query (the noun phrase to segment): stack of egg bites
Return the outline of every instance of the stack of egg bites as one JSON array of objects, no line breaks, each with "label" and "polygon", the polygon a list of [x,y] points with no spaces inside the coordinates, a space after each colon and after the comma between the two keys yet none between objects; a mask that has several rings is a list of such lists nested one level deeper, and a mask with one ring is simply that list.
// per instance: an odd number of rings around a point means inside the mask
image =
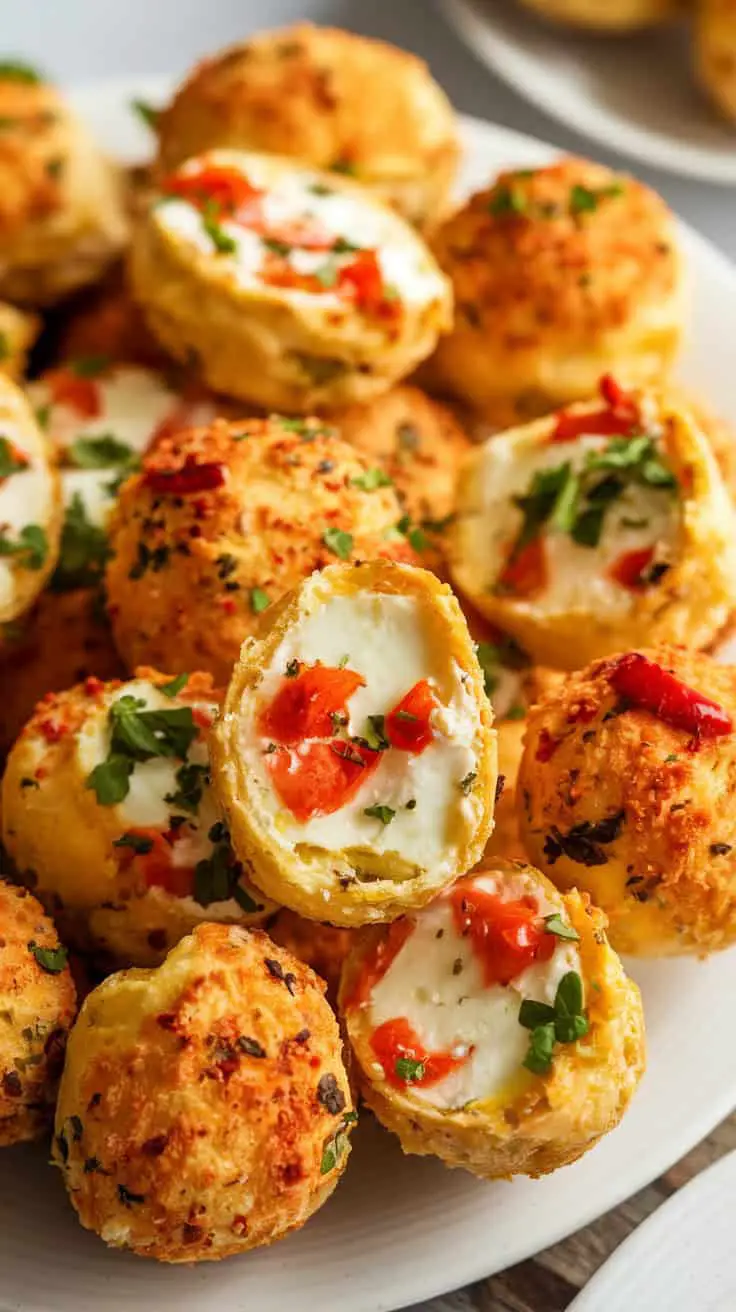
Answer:
[{"label": "stack of egg bites", "polygon": [[[732,438],[721,422],[667,382],[687,312],[677,234],[663,200],[634,179],[578,158],[504,175],[452,210],[459,141],[452,109],[420,60],[395,48],[336,30],[301,26],[263,34],[201,62],[152,120],[158,150],[144,178],[123,176],[99,154],[58,93],[25,65],[1,65],[0,294],[7,299],[0,395],[0,574],[3,881],[0,885],[0,1145],[53,1133],[53,1156],[81,1222],[111,1245],[169,1262],[213,1260],[271,1242],[302,1226],[331,1194],[346,1167],[359,1100],[412,1152],[488,1179],[543,1175],[577,1159],[620,1122],[645,1068],[642,1000],[617,955],[707,954],[736,940],[736,822],[732,808],[736,672],[712,659],[736,608]],[[50,306],[55,310],[27,381],[24,360]]]}]

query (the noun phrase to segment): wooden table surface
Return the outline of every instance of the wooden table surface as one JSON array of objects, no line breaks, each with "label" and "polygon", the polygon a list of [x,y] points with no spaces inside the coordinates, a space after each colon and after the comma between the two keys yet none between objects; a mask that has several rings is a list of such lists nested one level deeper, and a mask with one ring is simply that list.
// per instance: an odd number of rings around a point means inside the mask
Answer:
[{"label": "wooden table surface", "polygon": [[564,1312],[595,1272],[632,1231],[676,1191],[719,1158],[736,1148],[736,1113],[725,1121],[705,1140],[664,1175],[616,1209],[561,1243],[500,1274],[417,1308],[413,1312]]}]

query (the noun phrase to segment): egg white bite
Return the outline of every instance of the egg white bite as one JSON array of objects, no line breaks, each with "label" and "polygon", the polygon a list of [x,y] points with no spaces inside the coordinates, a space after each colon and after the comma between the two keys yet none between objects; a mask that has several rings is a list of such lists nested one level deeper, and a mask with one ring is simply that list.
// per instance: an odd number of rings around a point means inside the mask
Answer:
[{"label": "egg white bite", "polygon": [[495,733],[478,663],[460,608],[448,587],[419,568],[379,562],[354,566],[332,566],[313,576],[265,615],[261,636],[246,640],[211,741],[215,781],[238,856],[263,892],[303,915],[344,926],[391,919],[426,902],[479,859],[492,827],[497,770]]},{"label": "egg white bite", "polygon": [[197,360],[203,379],[216,390],[267,409],[304,413],[366,400],[384,391],[431,353],[440,332],[449,327],[452,302],[450,286],[420,237],[396,214],[349,179],[310,169],[281,157],[218,149],[191,159],[160,183],[160,192],[137,229],[131,256],[132,286],[153,332],[176,359]]},{"label": "egg white bite", "polygon": [[7,379],[0,377],[0,625],[11,623],[28,610],[42,590],[53,568],[58,553],[62,514],[59,480],[50,448],[35,420],[31,409],[21,391]]},{"label": "egg white bite", "polygon": [[109,962],[155,965],[175,943],[202,920],[257,924],[276,909],[249,886],[234,855],[210,783],[208,732],[221,699],[208,675],[183,675],[173,680],[144,668],[129,682],[88,680],[67,692],[48,695],[39,705],[10,752],[2,789],[3,841],[20,875],[54,914],[66,942]]},{"label": "egg white bite", "polygon": [[708,442],[688,412],[654,393],[627,394],[609,377],[601,382],[602,401],[577,406],[492,438],[468,457],[460,477],[457,517],[449,538],[451,576],[482,614],[514,636],[537,662],[568,670],[631,645],[658,640],[706,647],[729,621],[736,599],[736,516]]},{"label": "egg white bite", "polygon": [[575,891],[563,896],[537,871],[521,862],[495,861],[458,882],[418,914],[362,932],[344,967],[339,1002],[358,1067],[362,1096],[384,1125],[398,1135],[405,1153],[428,1154],[487,1179],[542,1175],[577,1159],[618,1123],[632,1097],[644,1067],[644,1030],[640,994],[605,939],[605,918]]}]

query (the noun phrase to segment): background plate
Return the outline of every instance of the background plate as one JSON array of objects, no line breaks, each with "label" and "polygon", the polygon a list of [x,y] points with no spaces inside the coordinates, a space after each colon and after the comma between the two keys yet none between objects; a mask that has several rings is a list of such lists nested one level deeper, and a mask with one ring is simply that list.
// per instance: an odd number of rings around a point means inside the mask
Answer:
[{"label": "background plate", "polygon": [[[79,1226],[64,1193],[59,1173],[47,1167],[45,1145],[0,1152],[0,1309],[4,1312],[254,1312],[299,1308],[299,1312],[386,1312],[474,1281],[521,1260],[582,1227],[660,1174],[711,1130],[736,1105],[736,1045],[723,1040],[733,1030],[733,997],[736,993],[736,950],[702,963],[690,960],[630,964],[644,994],[649,1038],[649,1069],[623,1125],[580,1162],[542,1181],[485,1184],[429,1159],[404,1158],[397,1143],[365,1114],[354,1137],[354,1150],[346,1177],[331,1200],[303,1231],[274,1247],[221,1263],[184,1269],[167,1267],[109,1250]],[[681,233],[693,276],[693,338],[683,360],[681,374],[736,423],[732,351],[736,273],[724,258],[688,229]],[[133,95],[163,99],[165,85],[124,83],[78,93],[74,99],[107,147],[128,158],[150,145],[128,107]],[[529,167],[549,160],[555,152],[543,143],[467,119],[462,125],[466,150],[462,189],[480,186],[504,166]]]},{"label": "background plate", "polygon": [[516,0],[441,0],[446,17],[478,57],[518,92],[542,110],[607,147],[673,173],[736,186],[736,129],[719,117],[695,82],[692,69],[692,52],[686,28],[680,26],[620,37],[583,35],[573,29],[545,23],[522,9]]}]

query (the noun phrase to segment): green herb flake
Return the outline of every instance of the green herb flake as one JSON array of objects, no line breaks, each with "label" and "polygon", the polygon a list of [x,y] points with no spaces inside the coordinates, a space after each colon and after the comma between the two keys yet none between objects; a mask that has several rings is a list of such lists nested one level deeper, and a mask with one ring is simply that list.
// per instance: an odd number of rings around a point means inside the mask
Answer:
[{"label": "green herb flake", "polygon": [[140,98],[134,98],[130,103],[130,108],[134,113],[146,126],[152,130],[156,129],[161,112],[145,100]]},{"label": "green herb flake", "polygon": [[53,591],[63,591],[79,587],[93,587],[100,581],[109,553],[109,543],[105,531],[88,518],[85,505],[80,493],[75,491],[67,507],[61,537],[59,556],[52,582]]},{"label": "green herb flake", "polygon": [[12,81],[19,82],[29,85],[39,85],[43,80],[39,72],[32,66],[24,61],[16,60],[2,60],[0,64],[0,81]]},{"label": "green herb flake", "polygon": [[300,667],[300,662],[295,657],[286,664],[285,675],[288,678],[293,678],[298,676]]},{"label": "green herb flake", "polygon": [[106,355],[94,355],[86,357],[79,357],[70,362],[68,366],[77,377],[91,379],[98,377],[106,371],[111,366],[111,358]]},{"label": "green herb flake", "polygon": [[250,603],[253,613],[260,614],[268,608],[271,603],[271,599],[266,591],[258,587],[253,587],[250,593]]},{"label": "green herb flake", "polygon": [[424,1077],[425,1073],[425,1064],[420,1060],[405,1058],[399,1058],[395,1064],[394,1071],[397,1078],[407,1084],[421,1081]]},{"label": "green herb flake", "polygon": [[28,570],[37,571],[44,567],[48,554],[48,539],[45,530],[39,525],[31,524],[23,527],[20,531],[17,538],[13,539],[5,534],[0,534],[0,556],[11,557],[16,557],[20,566]]},{"label": "green herb flake", "polygon": [[385,731],[385,716],[381,714],[367,716],[367,725],[361,738],[372,751],[386,751],[391,745]]},{"label": "green herb flake", "polygon": [[320,1172],[323,1176],[334,1169],[346,1149],[348,1140],[347,1131],[348,1126],[357,1122],[358,1117],[356,1112],[348,1112],[343,1115],[341,1123],[336,1132],[325,1141],[320,1168]]},{"label": "green herb flake", "polygon": [[106,433],[99,436],[78,439],[67,449],[67,456],[70,463],[81,469],[103,469],[113,467],[126,468],[131,470],[139,464],[137,453],[127,444],[116,438],[113,434]]},{"label": "green herb flake", "polygon": [[356,176],[356,165],[347,158],[337,158],[330,166],[330,171],[348,176]]},{"label": "green herb flake", "polygon": [[286,257],[293,251],[294,247],[288,243],[274,238],[266,237],[262,237],[261,240],[264,247],[272,253],[281,257]]},{"label": "green herb flake", "polygon": [[173,793],[167,793],[164,798],[166,802],[191,814],[196,814],[203,795],[204,787],[209,781],[209,766],[186,761],[176,772],[177,790]]},{"label": "green herb flake", "polygon": [[15,473],[20,472],[27,468],[29,462],[25,456],[19,458],[15,455],[12,443],[5,436],[0,436],[0,480],[6,479]]},{"label": "green herb flake", "polygon": [[237,249],[237,242],[223,228],[220,222],[220,210],[216,203],[209,201],[205,204],[202,216],[202,226],[205,233],[210,239],[217,254],[226,255],[232,255]]},{"label": "green herb flake", "polygon": [[501,184],[494,189],[488,207],[489,213],[494,217],[522,216],[527,212],[528,201],[522,189],[518,187]]},{"label": "green herb flake", "polygon": [[32,940],[28,944],[29,950],[39,965],[47,974],[60,974],[67,966],[68,954],[67,950],[64,946],[52,947],[42,947]]},{"label": "green herb flake", "polygon": [[579,941],[580,936],[574,928],[563,921],[559,913],[555,913],[544,918],[545,931],[563,940],[575,941]]},{"label": "green herb flake", "polygon": [[153,849],[153,839],[144,835],[135,833],[134,831],[127,831],[118,838],[113,841],[113,847],[118,848],[126,848],[130,849],[137,855],[146,855]]},{"label": "green herb flake", "polygon": [[190,675],[185,673],[177,676],[169,682],[158,685],[158,691],[172,699],[178,695],[186,686],[189,680]]},{"label": "green herb flake", "polygon": [[397,812],[388,805],[376,804],[366,808],[365,807],[363,812],[365,816],[379,820],[384,827],[390,824]]},{"label": "green herb flake", "polygon": [[325,530],[322,536],[322,540],[327,549],[344,562],[349,559],[353,549],[353,537],[350,533],[334,527]]},{"label": "green herb flake", "polygon": [[577,972],[569,971],[561,979],[557,989],[553,1006],[528,999],[522,1001],[518,1018],[520,1024],[531,1031],[530,1044],[523,1065],[536,1074],[545,1074],[551,1067],[555,1043],[573,1043],[587,1034],[589,1027],[587,1016],[583,1010],[582,980]]},{"label": "green herb flake", "polygon": [[676,753],[669,753],[665,758],[665,763],[669,764],[678,761],[679,757]]},{"label": "green herb flake", "polygon": [[380,488],[393,486],[393,480],[381,469],[377,467],[370,469],[363,474],[351,480],[352,485],[366,491],[372,491]]},{"label": "green herb flake", "polygon": [[460,789],[464,796],[468,796],[472,790],[473,785],[477,777],[477,772],[471,771],[460,781],[459,785]]}]

